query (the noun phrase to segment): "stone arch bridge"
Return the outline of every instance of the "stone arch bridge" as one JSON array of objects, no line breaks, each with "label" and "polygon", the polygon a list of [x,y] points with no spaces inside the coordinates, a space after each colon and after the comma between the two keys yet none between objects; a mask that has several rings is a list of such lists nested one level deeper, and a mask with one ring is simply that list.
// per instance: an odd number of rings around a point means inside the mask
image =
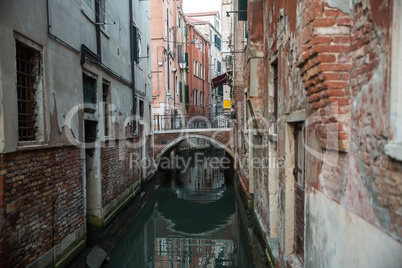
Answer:
[{"label": "stone arch bridge", "polygon": [[181,142],[188,139],[193,138],[203,139],[210,142],[215,147],[223,149],[234,159],[234,142],[232,136],[232,128],[213,128],[209,129],[187,129],[175,130],[159,131],[155,132],[154,137],[154,149],[155,159],[158,164],[161,157],[168,154],[173,150],[179,146]]}]

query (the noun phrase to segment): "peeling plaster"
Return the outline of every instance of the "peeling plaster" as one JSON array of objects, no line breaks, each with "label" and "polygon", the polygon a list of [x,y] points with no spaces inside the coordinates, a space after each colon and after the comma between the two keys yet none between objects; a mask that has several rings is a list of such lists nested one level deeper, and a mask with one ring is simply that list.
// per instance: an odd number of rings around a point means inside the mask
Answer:
[{"label": "peeling plaster", "polygon": [[351,16],[352,19],[353,17],[353,4],[351,0],[327,0],[328,5],[332,8],[336,8]]},{"label": "peeling plaster", "polygon": [[[341,205],[329,199],[323,194],[312,189],[307,196],[306,212],[310,221],[306,226],[306,250],[305,267],[399,267],[402,262],[402,245],[375,227],[358,216],[349,211]],[[322,250],[315,250],[318,248]]]}]

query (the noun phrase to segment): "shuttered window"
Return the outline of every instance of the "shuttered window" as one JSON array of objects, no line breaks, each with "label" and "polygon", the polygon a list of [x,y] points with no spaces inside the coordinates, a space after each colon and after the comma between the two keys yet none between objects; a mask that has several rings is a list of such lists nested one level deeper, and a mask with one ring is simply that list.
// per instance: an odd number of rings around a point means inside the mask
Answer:
[{"label": "shuttered window", "polygon": [[238,5],[239,12],[238,13],[238,20],[241,21],[247,21],[247,12],[248,4],[248,0],[239,0]]},{"label": "shuttered window", "polygon": [[185,85],[185,103],[188,104],[189,104],[189,86],[187,85]]}]

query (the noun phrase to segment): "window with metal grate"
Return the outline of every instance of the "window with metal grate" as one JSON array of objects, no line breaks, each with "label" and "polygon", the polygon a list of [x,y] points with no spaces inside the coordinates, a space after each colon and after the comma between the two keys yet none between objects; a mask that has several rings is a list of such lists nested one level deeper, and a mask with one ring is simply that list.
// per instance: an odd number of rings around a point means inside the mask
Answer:
[{"label": "window with metal grate", "polygon": [[36,108],[37,104],[36,99],[36,93],[39,80],[40,64],[40,53],[34,49],[17,40],[16,45],[17,81],[18,118],[18,129],[19,141],[35,141],[37,128],[36,122],[37,118]]}]

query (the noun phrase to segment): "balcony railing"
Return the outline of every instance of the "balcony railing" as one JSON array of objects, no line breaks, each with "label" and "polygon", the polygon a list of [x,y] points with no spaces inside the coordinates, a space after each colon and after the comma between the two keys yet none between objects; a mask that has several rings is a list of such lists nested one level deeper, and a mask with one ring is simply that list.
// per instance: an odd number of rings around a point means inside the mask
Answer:
[{"label": "balcony railing", "polygon": [[226,113],[212,114],[214,113],[206,113],[204,114],[196,114],[174,115],[155,115],[153,119],[153,130],[156,131],[177,130],[186,129],[198,129],[221,128],[232,128],[232,122],[230,118],[230,114]]}]

